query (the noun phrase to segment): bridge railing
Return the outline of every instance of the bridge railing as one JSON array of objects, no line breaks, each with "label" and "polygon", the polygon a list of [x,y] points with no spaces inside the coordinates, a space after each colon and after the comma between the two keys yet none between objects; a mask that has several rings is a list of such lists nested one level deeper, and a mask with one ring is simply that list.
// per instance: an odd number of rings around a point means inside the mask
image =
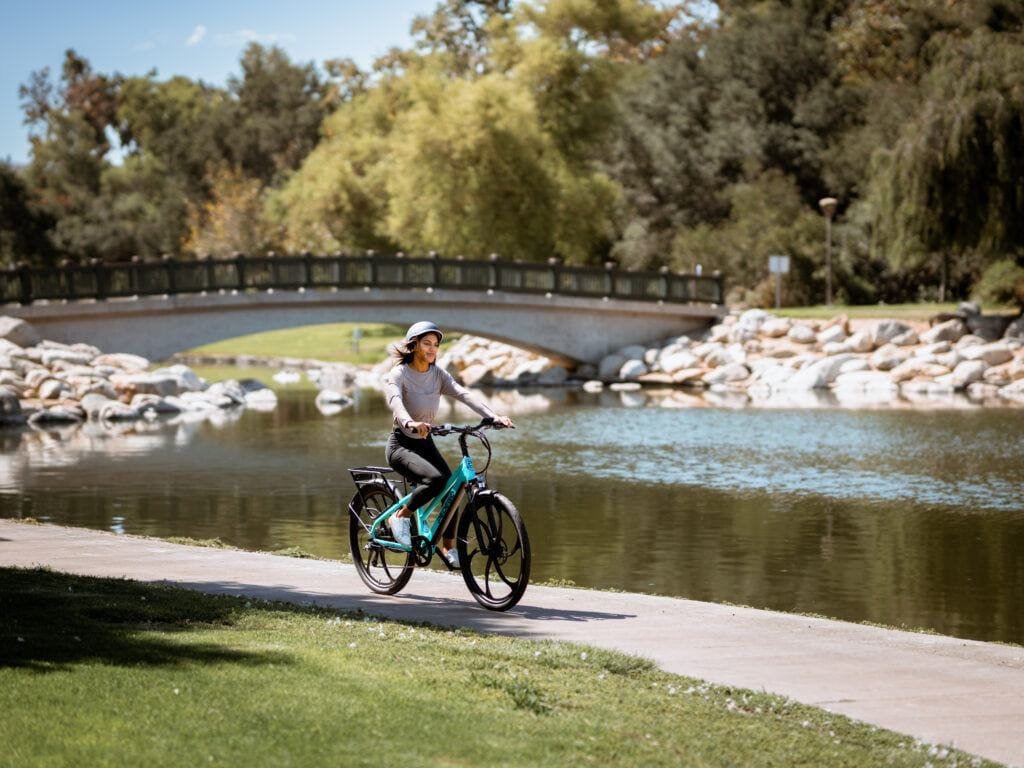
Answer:
[{"label": "bridge railing", "polygon": [[630,271],[617,269],[613,262],[601,267],[566,266],[555,260],[538,264],[491,259],[482,261],[434,256],[422,258],[379,254],[314,256],[308,253],[294,256],[237,256],[227,259],[171,259],[117,263],[65,264],[52,268],[22,266],[0,271],[0,303],[30,304],[40,300],[74,300],[210,292],[351,288],[438,288],[473,291],[497,291],[681,303],[724,304],[724,287],[721,275],[676,274],[664,269],[657,271]]}]

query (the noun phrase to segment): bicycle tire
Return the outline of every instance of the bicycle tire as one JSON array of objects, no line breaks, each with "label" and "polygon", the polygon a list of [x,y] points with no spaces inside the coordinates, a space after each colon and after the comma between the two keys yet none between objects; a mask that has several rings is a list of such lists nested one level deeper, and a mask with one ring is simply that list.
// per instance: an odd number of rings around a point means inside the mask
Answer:
[{"label": "bicycle tire", "polygon": [[511,501],[499,493],[487,492],[478,495],[462,514],[457,533],[457,544],[464,581],[475,600],[484,608],[495,611],[505,611],[516,605],[524,594],[529,582],[531,551],[527,531],[518,511]]},{"label": "bicycle tire", "polygon": [[[346,513],[349,519],[349,535],[351,552],[356,569],[363,582],[374,592],[380,594],[396,594],[406,586],[414,570],[412,552],[392,549],[370,541],[369,531],[374,521],[397,500],[391,488],[383,482],[365,483],[354,496]],[[379,537],[390,538],[390,531],[381,530]]]}]

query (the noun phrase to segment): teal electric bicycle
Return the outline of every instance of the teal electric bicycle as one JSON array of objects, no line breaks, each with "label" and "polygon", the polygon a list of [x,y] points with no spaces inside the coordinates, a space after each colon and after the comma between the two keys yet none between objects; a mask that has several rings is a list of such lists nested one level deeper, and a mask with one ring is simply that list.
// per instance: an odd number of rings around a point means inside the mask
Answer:
[{"label": "teal electric bicycle", "polygon": [[[504,612],[518,603],[528,586],[531,556],[528,535],[520,515],[510,500],[486,485],[485,473],[490,464],[492,451],[483,429],[501,427],[489,418],[474,426],[434,426],[430,434],[438,436],[458,434],[462,460],[439,495],[412,514],[411,546],[402,545],[393,539],[388,521],[407,501],[412,494],[405,482],[389,467],[368,466],[349,469],[357,490],[348,507],[350,546],[356,568],[363,581],[372,591],[382,594],[396,594],[406,586],[415,568],[429,565],[435,555],[450,570],[454,570],[440,554],[438,546],[442,533],[454,515],[458,515],[456,542],[462,576],[471,594],[482,607]],[[481,469],[476,469],[467,446],[467,438],[476,438],[488,455]]]}]

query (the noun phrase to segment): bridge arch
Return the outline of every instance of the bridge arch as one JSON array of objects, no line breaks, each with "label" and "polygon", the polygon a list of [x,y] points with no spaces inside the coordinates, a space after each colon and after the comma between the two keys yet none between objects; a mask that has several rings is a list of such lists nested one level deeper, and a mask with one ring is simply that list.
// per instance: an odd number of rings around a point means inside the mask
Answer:
[{"label": "bridge arch", "polygon": [[67,343],[88,342],[108,352],[131,352],[159,361],[174,353],[224,339],[259,332],[299,326],[341,322],[377,322],[404,325],[428,318],[449,330],[472,333],[534,351],[567,362],[597,362],[606,355],[629,344],[639,344],[707,327],[725,314],[722,306],[681,304],[544,294],[536,295],[491,290],[476,292],[456,290],[359,288],[300,290],[230,291],[94,300],[35,302],[26,306],[7,305],[0,312],[30,321],[44,338]]}]

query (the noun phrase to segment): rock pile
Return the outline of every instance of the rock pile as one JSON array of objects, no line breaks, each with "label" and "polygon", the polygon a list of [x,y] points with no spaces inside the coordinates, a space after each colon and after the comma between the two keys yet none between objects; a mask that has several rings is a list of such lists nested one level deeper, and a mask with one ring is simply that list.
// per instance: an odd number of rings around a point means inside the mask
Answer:
[{"label": "rock pile", "polygon": [[994,342],[968,332],[967,324],[957,317],[920,330],[898,320],[880,320],[853,326],[844,315],[820,322],[785,319],[757,309],[730,317],[698,338],[682,336],[652,348],[630,347],[603,359],[596,378],[602,382],[635,382],[744,393],[753,401],[813,390],[828,390],[862,394],[873,400],[911,399],[963,391],[970,399],[986,402],[1024,401],[1024,325],[1018,321],[1009,325],[1004,337]]},{"label": "rock pile", "polygon": [[42,340],[30,325],[19,319],[0,318],[0,424],[74,423],[89,420],[116,422],[149,419],[166,414],[180,414],[200,418],[214,411],[242,406],[269,410],[276,406],[276,395],[262,383],[253,380],[220,382],[210,385],[184,364],[151,370],[150,361],[136,355],[115,353],[107,354],[88,344],[66,344]]}]

